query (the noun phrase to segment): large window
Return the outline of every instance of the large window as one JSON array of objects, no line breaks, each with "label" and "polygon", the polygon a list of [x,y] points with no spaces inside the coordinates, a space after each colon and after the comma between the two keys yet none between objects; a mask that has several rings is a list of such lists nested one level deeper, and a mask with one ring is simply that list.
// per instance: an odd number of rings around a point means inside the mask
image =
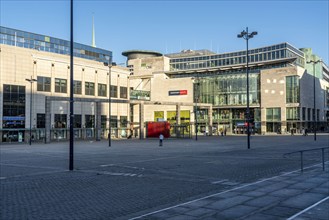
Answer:
[{"label": "large window", "polygon": [[127,116],[120,116],[120,127],[127,127],[127,123],[128,125],[127,120]]},{"label": "large window", "polygon": [[267,108],[266,111],[266,121],[281,121],[281,109],[279,108]]},{"label": "large window", "polygon": [[45,128],[45,114],[37,114],[37,128]]},{"label": "large window", "polygon": [[281,109],[279,108],[267,108],[266,111],[266,131],[269,132],[276,132],[280,133],[281,131]]},{"label": "large window", "polygon": [[111,122],[110,120],[111,123],[110,124],[111,128],[117,128],[118,126],[118,121],[117,116],[111,116]]},{"label": "large window", "polygon": [[100,84],[99,82],[98,87],[98,96],[101,96],[106,97],[107,96],[106,93],[107,87],[106,89],[106,84]]},{"label": "large window", "polygon": [[[246,78],[245,74],[224,74],[226,75],[221,75],[215,78],[196,79],[196,81],[194,84],[194,100],[199,103],[210,103],[216,106],[245,106],[247,102]],[[259,79],[259,74],[249,74],[249,104],[259,104],[260,100]]]},{"label": "large window", "polygon": [[300,120],[300,108],[296,107],[289,107],[291,108],[286,108],[286,119],[287,121],[291,120],[289,121],[296,120]]},{"label": "large window", "polygon": [[118,97],[118,93],[117,95],[118,92],[117,89],[118,91],[117,86],[112,85],[110,86],[111,92],[110,90],[111,97],[116,98]]},{"label": "large window", "polygon": [[81,121],[82,118],[81,115],[74,115],[73,127],[76,128],[81,128],[82,123],[82,119]]},{"label": "large window", "polygon": [[287,76],[286,79],[286,103],[299,103],[300,97],[299,92],[300,94],[299,80],[298,76]]},{"label": "large window", "polygon": [[94,95],[95,93],[95,84],[91,82],[85,82],[85,95]]},{"label": "large window", "polygon": [[120,87],[120,98],[127,98],[127,87]]},{"label": "large window", "polygon": [[55,114],[54,119],[55,124],[55,128],[66,128],[67,126],[66,127],[67,123],[67,115],[65,114]]},{"label": "large window", "polygon": [[37,91],[45,91],[50,92],[51,90],[51,79],[50,77],[46,77],[38,76],[37,79]]},{"label": "large window", "polygon": [[101,115],[101,127],[102,129],[106,129],[107,116],[105,115]]},{"label": "large window", "polygon": [[73,85],[74,90],[74,94],[82,94],[82,85],[81,81],[74,80]]},{"label": "large window", "polygon": [[55,78],[55,92],[60,93],[66,93],[67,91],[67,81],[68,80],[64,79]]},{"label": "large window", "polygon": [[3,87],[3,128],[24,128],[25,126],[25,103],[26,101],[25,86],[9,85],[4,84]]},{"label": "large window", "polygon": [[85,115],[85,128],[94,128],[95,126],[95,119],[94,115]]}]

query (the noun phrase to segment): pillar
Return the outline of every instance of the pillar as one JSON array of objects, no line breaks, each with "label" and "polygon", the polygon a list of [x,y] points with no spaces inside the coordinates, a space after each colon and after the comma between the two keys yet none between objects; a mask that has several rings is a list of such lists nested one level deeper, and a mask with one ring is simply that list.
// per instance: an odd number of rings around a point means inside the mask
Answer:
[{"label": "pillar", "polygon": [[144,139],[144,102],[141,102],[139,105],[139,117],[140,129],[139,133],[140,131],[139,137],[140,135],[140,139]]},{"label": "pillar", "polygon": [[96,116],[95,114],[96,118],[96,129],[95,127],[96,131],[95,133],[96,137],[96,141],[100,141],[101,137],[101,102],[96,102],[95,104],[96,110],[95,109]]},{"label": "pillar", "polygon": [[45,143],[50,143],[51,139],[51,102],[50,97],[46,97],[45,104]]},{"label": "pillar", "polygon": [[209,135],[212,136],[212,132],[213,122],[212,116],[213,110],[211,106],[208,108],[208,123],[209,121],[208,127]]},{"label": "pillar", "polygon": [[176,137],[180,137],[180,126],[181,122],[180,117],[181,119],[180,115],[180,111],[181,107],[180,104],[177,104],[176,107]]}]

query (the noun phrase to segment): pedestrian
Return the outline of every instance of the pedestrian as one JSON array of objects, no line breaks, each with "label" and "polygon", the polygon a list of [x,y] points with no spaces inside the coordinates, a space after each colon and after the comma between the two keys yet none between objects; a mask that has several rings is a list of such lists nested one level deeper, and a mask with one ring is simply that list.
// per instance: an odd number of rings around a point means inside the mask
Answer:
[{"label": "pedestrian", "polygon": [[163,134],[160,134],[159,137],[159,146],[162,146],[164,137]]}]

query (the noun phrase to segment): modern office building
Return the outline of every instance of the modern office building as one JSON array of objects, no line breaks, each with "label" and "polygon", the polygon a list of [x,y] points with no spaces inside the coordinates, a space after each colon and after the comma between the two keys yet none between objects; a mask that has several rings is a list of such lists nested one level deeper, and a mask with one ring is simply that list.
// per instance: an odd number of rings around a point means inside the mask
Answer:
[{"label": "modern office building", "polygon": [[[69,117],[70,71],[69,46],[71,42],[44,35],[36,34],[4,27],[0,27],[0,106],[0,142],[28,142],[30,126],[32,130],[31,140],[40,140],[48,142],[54,140],[67,139],[69,134]],[[107,137],[109,125],[109,94],[111,89],[111,119],[112,135],[118,137],[127,135],[129,112],[129,72],[126,68],[118,66],[108,67],[112,62],[112,52],[90,46],[74,43],[74,64],[73,68],[74,74],[74,129],[76,138],[96,138]],[[111,86],[108,85],[111,80]]]},{"label": "modern office building", "polygon": [[[246,74],[246,50],[219,54],[206,50],[185,50],[179,53],[162,55],[152,51],[133,50],[121,53],[128,58],[128,66],[131,72],[130,83],[136,90],[140,90],[147,94],[147,99],[159,105],[150,105],[145,107],[144,111],[148,113],[145,119],[146,121],[167,120],[174,124],[197,124],[199,132],[217,133],[221,130],[231,134],[241,134],[246,133],[246,117],[247,97]],[[318,56],[312,54],[312,49],[298,49],[287,43],[278,44],[249,50],[249,85],[250,93],[249,97],[251,117],[250,127],[253,133],[260,134],[268,133],[299,132],[303,127],[311,131],[315,127],[320,131],[328,130],[329,94],[329,70],[327,65],[321,61],[314,64],[307,62],[321,60]],[[163,101],[178,103],[177,107],[169,105]],[[187,104],[194,103],[194,108]],[[207,104],[211,106],[201,106]]]}]

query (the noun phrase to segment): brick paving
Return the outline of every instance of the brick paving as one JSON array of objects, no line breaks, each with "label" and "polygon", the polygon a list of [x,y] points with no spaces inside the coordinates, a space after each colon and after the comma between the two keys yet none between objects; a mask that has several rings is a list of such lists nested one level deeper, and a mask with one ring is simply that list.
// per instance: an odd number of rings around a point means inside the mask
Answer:
[{"label": "brick paving", "polygon": [[[277,219],[290,217],[328,196],[328,168],[323,172],[321,168],[313,165],[321,162],[321,155],[314,153],[305,154],[304,167],[314,166],[301,173],[292,171],[299,169],[300,162],[297,154],[285,159],[282,154],[296,150],[316,148],[329,145],[329,135],[320,135],[315,143],[311,137],[289,136],[253,136],[251,140],[251,150],[246,150],[246,137],[199,137],[198,141],[187,139],[165,139],[163,148],[158,147],[158,140],[114,140],[110,149],[106,141],[94,142],[75,142],[75,171],[68,171],[68,143],[35,144],[31,145],[0,145],[1,197],[0,219],[130,219],[140,216],[144,219],[265,219]],[[329,202],[324,202],[300,214],[297,218],[307,219],[316,216],[319,220],[327,217],[325,210]],[[328,152],[324,155],[328,161]]]}]

